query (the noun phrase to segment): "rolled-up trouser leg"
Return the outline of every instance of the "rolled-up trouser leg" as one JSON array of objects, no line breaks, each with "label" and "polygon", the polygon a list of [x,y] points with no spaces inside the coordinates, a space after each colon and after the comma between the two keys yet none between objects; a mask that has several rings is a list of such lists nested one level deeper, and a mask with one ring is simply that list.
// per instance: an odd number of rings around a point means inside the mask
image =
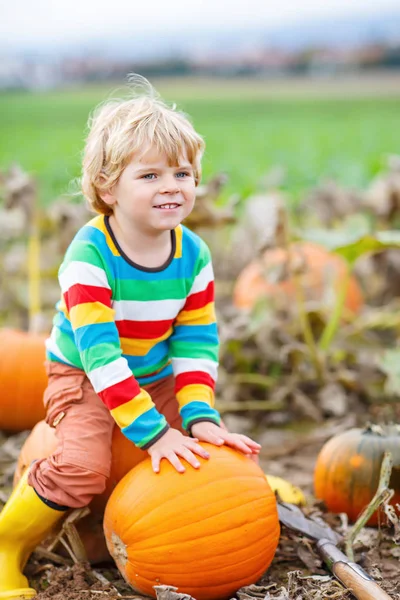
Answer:
[{"label": "rolled-up trouser leg", "polygon": [[110,473],[111,459],[111,443],[114,421],[108,410],[97,395],[83,371],[57,363],[47,363],[49,382],[44,399],[47,410],[46,422],[51,426],[55,427],[58,443],[56,451],[48,458],[36,461],[31,465],[28,482],[42,498],[62,506],[77,508],[88,505],[94,496],[103,492]]}]

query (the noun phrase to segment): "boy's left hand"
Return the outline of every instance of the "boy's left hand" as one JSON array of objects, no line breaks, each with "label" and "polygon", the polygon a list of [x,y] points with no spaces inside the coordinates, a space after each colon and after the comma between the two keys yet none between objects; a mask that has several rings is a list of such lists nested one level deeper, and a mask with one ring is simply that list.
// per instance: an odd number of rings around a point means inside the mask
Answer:
[{"label": "boy's left hand", "polygon": [[224,428],[213,423],[204,421],[204,422],[195,423],[192,427],[191,430],[192,435],[200,441],[208,442],[218,446],[225,444],[234,448],[249,456],[254,454],[256,455],[259,453],[261,446],[256,442],[250,438],[244,435],[231,433]]}]

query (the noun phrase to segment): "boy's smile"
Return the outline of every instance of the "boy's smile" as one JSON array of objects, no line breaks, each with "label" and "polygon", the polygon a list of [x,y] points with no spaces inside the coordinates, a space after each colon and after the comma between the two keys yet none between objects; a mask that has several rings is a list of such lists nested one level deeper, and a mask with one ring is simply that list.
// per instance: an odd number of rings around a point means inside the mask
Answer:
[{"label": "boy's smile", "polygon": [[173,210],[179,208],[181,205],[177,203],[168,203],[164,204],[156,205],[154,208],[165,210]]}]

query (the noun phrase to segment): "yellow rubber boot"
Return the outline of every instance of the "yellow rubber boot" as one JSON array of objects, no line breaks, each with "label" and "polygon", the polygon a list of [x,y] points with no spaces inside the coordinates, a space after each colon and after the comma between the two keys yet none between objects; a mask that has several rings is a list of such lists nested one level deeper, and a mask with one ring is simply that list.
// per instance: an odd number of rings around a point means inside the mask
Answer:
[{"label": "yellow rubber boot", "polygon": [[29,582],[22,572],[30,555],[37,545],[45,538],[57,521],[65,515],[65,511],[52,509],[39,498],[34,490],[27,482],[28,470],[26,470],[0,514],[0,600],[30,599],[36,596],[36,591],[29,587]]}]

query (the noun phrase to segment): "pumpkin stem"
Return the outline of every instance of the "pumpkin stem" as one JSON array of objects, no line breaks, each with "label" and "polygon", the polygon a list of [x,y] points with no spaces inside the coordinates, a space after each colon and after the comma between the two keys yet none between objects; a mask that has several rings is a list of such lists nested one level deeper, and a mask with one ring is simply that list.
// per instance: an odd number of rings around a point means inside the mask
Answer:
[{"label": "pumpkin stem", "polygon": [[388,488],[391,475],[393,464],[392,456],[390,452],[385,452],[382,462],[378,487],[376,493],[371,501],[361,514],[351,529],[346,537],[345,548],[346,554],[350,560],[354,562],[355,558],[354,557],[353,546],[356,538],[360,531],[366,524],[374,513],[378,510],[381,505],[388,503],[394,494],[394,490]]},{"label": "pumpkin stem", "polygon": [[366,427],[365,425],[364,433],[373,433],[377,435],[383,436],[385,432],[384,431],[382,427],[382,426],[376,424],[368,423],[367,423]]}]

